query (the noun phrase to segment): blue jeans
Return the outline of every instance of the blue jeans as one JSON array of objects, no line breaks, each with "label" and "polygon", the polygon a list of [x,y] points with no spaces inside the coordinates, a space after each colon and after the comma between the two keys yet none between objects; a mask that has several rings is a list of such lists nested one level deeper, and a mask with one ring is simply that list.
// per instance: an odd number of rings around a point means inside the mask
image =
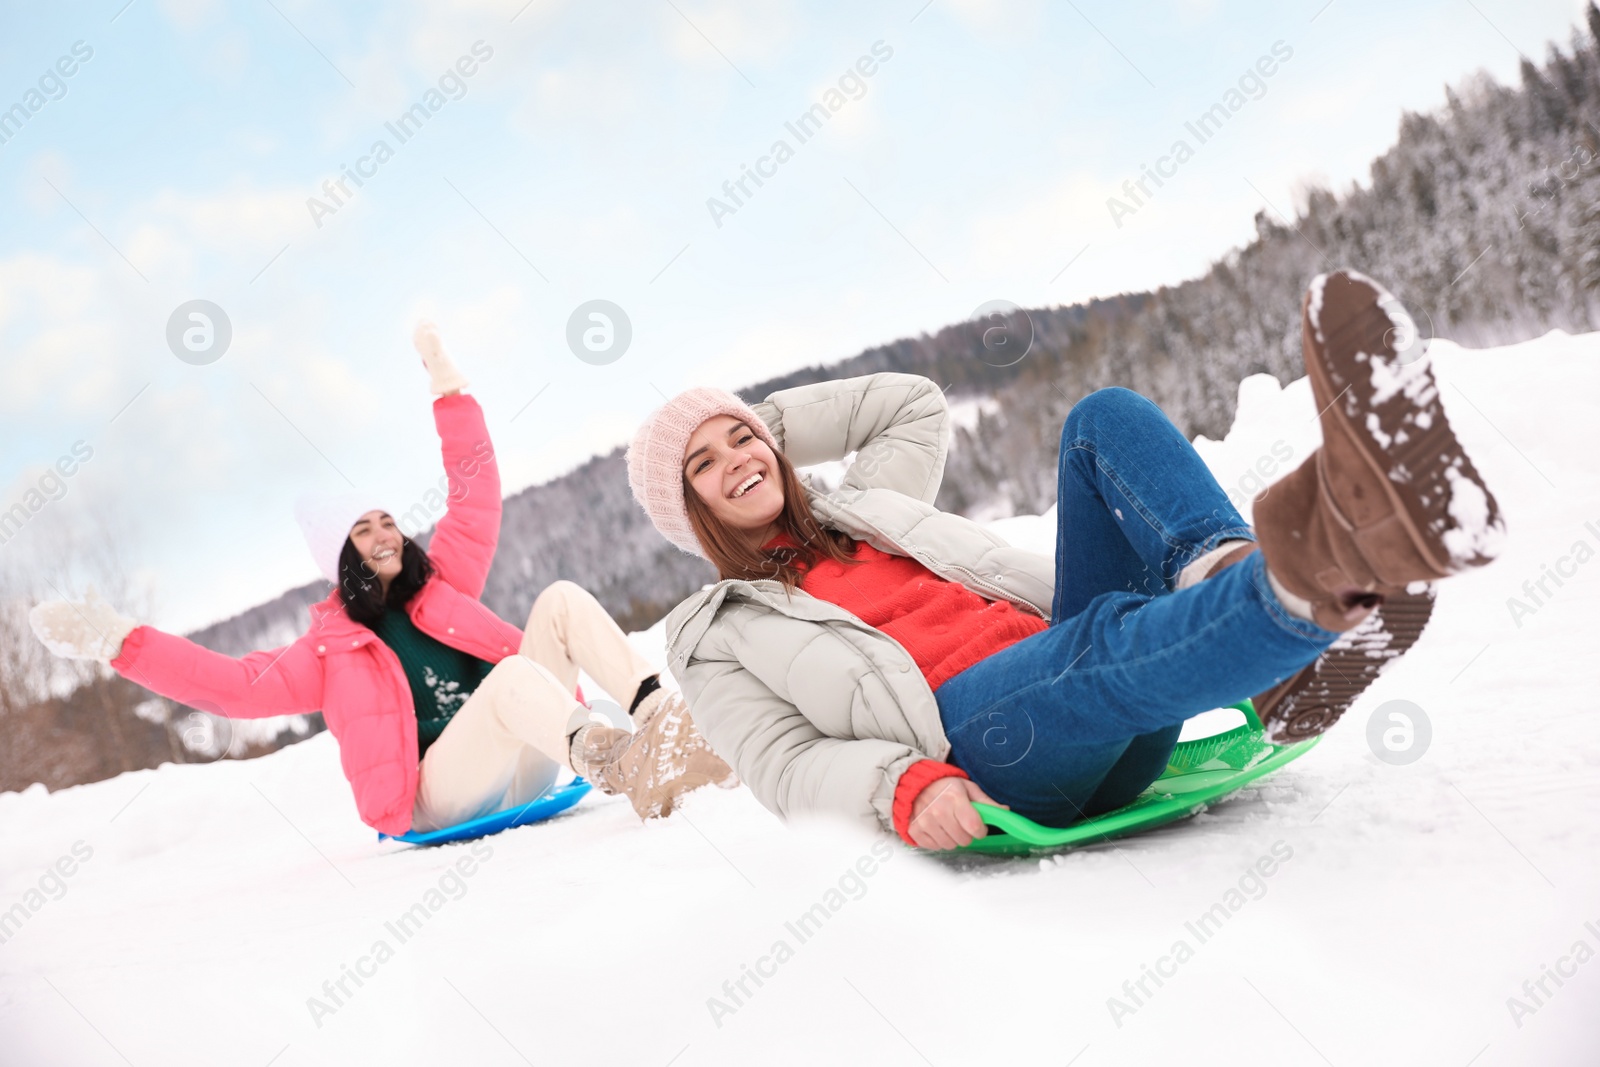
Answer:
[{"label": "blue jeans", "polygon": [[1060,449],[1055,594],[1050,628],[998,652],[943,683],[935,694],[952,751],[950,759],[996,800],[1044,825],[1064,826],[1127,804],[1164,771],[1185,718],[1259,694],[1311,662],[1340,635],[1287,613],[1268,586],[1261,552],[1188,589],[1172,591],[1180,569],[1224,540],[1255,538],[1191,445],[1153,402],[1127,389],[1107,387],[1080,400],[1065,420]]}]

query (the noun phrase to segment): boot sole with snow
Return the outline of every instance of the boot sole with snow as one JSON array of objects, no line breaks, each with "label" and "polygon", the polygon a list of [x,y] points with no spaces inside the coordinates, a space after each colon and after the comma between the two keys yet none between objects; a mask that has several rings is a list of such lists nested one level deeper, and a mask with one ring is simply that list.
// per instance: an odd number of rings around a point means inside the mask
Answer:
[{"label": "boot sole with snow", "polygon": [[1387,596],[1383,604],[1360,625],[1341,636],[1310,665],[1252,701],[1270,742],[1282,744],[1297,742],[1321,734],[1331,727],[1382,672],[1413,647],[1431,618],[1436,591],[1430,585],[1419,592],[1396,591]]},{"label": "boot sole with snow", "polygon": [[1305,296],[1302,319],[1305,361],[1325,435],[1340,433],[1353,442],[1368,468],[1377,475],[1394,513],[1419,556],[1438,578],[1489,562],[1497,552],[1503,530],[1498,505],[1450,427],[1424,344],[1400,303],[1377,283],[1355,272],[1342,271],[1317,277]]}]

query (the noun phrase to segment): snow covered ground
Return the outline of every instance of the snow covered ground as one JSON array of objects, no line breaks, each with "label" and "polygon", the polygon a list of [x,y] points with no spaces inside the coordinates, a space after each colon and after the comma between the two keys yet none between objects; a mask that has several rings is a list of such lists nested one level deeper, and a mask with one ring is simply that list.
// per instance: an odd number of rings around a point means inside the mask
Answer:
[{"label": "snow covered ground", "polygon": [[[1511,546],[1494,567],[1444,583],[1431,630],[1309,756],[1196,819],[1115,844],[1042,860],[962,861],[923,856],[827,826],[784,828],[743,792],[703,791],[668,822],[640,827],[624,801],[595,796],[561,819],[470,845],[420,851],[378,841],[357,819],[329,734],[251,762],[165,767],[48,795],[41,788],[0,796],[0,1063],[9,1064],[645,1064],[1147,1064],[1178,1055],[1191,1064],[1594,1064],[1600,1056],[1600,698],[1600,336],[1552,336],[1487,352],[1435,346],[1446,408],[1509,517]],[[1199,442],[1221,483],[1243,499],[1299,462],[1317,440],[1309,386],[1254,378],[1243,383],[1238,424],[1225,442]],[[1368,718],[1396,699],[1423,709],[1432,736],[1412,763],[1381,762],[1368,742]],[[1024,517],[995,524],[1018,542],[1049,549],[1049,520]],[[660,662],[660,633],[635,637]]]}]

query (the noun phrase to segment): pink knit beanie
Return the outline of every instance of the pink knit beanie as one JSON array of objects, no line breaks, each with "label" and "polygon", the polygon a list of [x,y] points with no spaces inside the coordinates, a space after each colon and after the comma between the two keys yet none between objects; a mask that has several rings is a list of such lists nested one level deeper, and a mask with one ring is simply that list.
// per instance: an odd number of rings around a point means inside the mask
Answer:
[{"label": "pink knit beanie", "polygon": [[781,451],[765,422],[748,406],[731,393],[711,387],[697,387],[682,392],[650,415],[638,430],[627,452],[628,476],[633,495],[662,536],[687,553],[706,556],[692,529],[684,501],[683,453],[692,435],[709,417],[726,414],[745,422],[753,432],[775,451]]}]

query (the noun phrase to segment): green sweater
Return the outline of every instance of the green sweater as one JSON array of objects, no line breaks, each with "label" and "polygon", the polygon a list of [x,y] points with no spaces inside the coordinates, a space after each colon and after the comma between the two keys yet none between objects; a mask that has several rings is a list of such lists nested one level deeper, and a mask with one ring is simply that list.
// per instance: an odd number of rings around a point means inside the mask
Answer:
[{"label": "green sweater", "polygon": [[390,609],[373,627],[375,633],[398,657],[410,687],[418,723],[418,759],[440,735],[454,715],[494,666],[468,653],[453,649],[417,628],[404,609]]}]

